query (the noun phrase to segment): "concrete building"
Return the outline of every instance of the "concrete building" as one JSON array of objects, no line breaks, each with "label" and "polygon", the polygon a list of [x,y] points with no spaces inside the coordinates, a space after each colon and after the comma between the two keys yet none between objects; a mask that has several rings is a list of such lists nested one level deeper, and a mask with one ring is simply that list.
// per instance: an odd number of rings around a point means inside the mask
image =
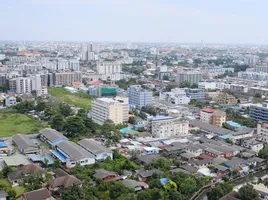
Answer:
[{"label": "concrete building", "polygon": [[179,83],[184,82],[194,83],[198,84],[201,80],[202,82],[202,73],[198,72],[179,72],[177,73],[176,82],[181,82]]},{"label": "concrete building", "polygon": [[150,122],[151,124],[151,131],[153,136],[156,137],[169,137],[184,136],[188,134],[189,121],[186,120],[181,118],[174,118],[170,116],[155,116],[157,117],[153,117]]},{"label": "concrete building", "polygon": [[218,67],[206,67],[204,70],[204,72],[209,73],[218,72],[222,72],[222,73],[226,72],[230,72],[234,73],[234,68],[230,68]]},{"label": "concrete building", "polygon": [[71,86],[72,84],[72,82],[82,82],[82,73],[78,71],[74,72],[57,72],[50,74],[49,78],[50,86]]},{"label": "concrete building", "polygon": [[101,61],[97,63],[97,73],[100,74],[107,74],[120,73],[122,71],[122,67],[120,63],[118,62],[113,62]]},{"label": "concrete building", "polygon": [[259,123],[257,126],[257,134],[263,136],[268,136],[268,124],[266,123]]},{"label": "concrete building", "polygon": [[181,88],[175,88],[170,90],[172,91],[170,92],[160,92],[160,97],[159,95],[160,100],[162,100],[176,105],[183,104],[188,104],[190,102],[190,98],[186,95],[185,89]]},{"label": "concrete building", "polygon": [[140,109],[145,106],[152,104],[153,96],[153,92],[151,91],[146,90],[141,87],[141,85],[131,85],[133,86],[129,86],[128,91],[129,104],[132,106],[137,107],[135,108]]},{"label": "concrete building", "polygon": [[199,82],[198,84],[198,88],[203,89],[209,89],[213,90],[217,88],[216,86],[216,82]]},{"label": "concrete building", "polygon": [[233,105],[237,104],[237,102],[236,98],[232,95],[230,95],[226,93],[221,93],[217,96],[216,101],[218,104],[229,105]]},{"label": "concrete building", "polygon": [[87,151],[94,155],[96,160],[98,161],[102,161],[106,160],[107,157],[111,157],[109,158],[113,159],[113,152],[97,142],[92,139],[84,139],[80,141],[79,140],[78,145],[79,145],[85,149]]},{"label": "concrete building", "polygon": [[205,98],[205,93],[204,89],[198,89],[186,88],[185,90],[187,97],[191,98],[189,99],[204,100]]},{"label": "concrete building", "polygon": [[212,125],[220,127],[222,126],[222,123],[226,122],[226,113],[222,111],[216,111],[212,113]]},{"label": "concrete building", "polygon": [[250,105],[249,110],[249,116],[253,119],[257,121],[259,121],[268,122],[268,100],[264,100],[266,101],[262,104],[256,104]]},{"label": "concrete building", "polygon": [[128,121],[128,113],[129,109],[128,98],[120,97],[117,97],[113,98],[99,98],[95,100],[92,106],[92,118],[95,122],[99,124],[103,124],[106,120],[111,120],[116,124],[118,124],[123,123]]},{"label": "concrete building", "polygon": [[200,110],[200,121],[220,127],[222,126],[222,123],[226,122],[226,113],[221,111],[216,111],[212,109],[208,108],[204,108]]},{"label": "concrete building", "polygon": [[200,110],[200,121],[210,124],[212,123],[212,116],[215,111],[212,109],[208,108],[204,108]]}]

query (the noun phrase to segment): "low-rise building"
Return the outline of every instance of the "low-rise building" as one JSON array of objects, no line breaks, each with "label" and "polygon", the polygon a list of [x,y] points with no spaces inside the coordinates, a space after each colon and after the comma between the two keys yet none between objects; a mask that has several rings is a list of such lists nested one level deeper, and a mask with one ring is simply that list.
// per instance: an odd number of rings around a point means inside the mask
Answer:
[{"label": "low-rise building", "polygon": [[55,157],[59,158],[62,162],[65,162],[67,168],[70,168],[75,167],[78,162],[81,166],[93,164],[95,163],[95,156],[90,153],[78,145],[73,142],[69,141],[62,141],[56,145],[56,150],[53,150],[51,151]]},{"label": "low-rise building", "polygon": [[150,123],[152,128],[151,127],[152,135],[155,137],[168,137],[183,136],[188,134],[188,129],[189,123],[190,122],[185,119],[181,118],[174,118],[170,116],[155,116],[157,117],[153,117]]},{"label": "low-rise building", "polygon": [[63,141],[67,141],[69,139],[67,138],[61,133],[54,129],[46,128],[40,131],[40,139],[45,142],[49,144],[50,146],[54,147],[59,143]]},{"label": "low-rise building", "polygon": [[14,135],[12,138],[13,143],[17,146],[19,151],[24,154],[38,153],[39,152],[39,148],[38,147],[28,136],[20,134],[16,134],[18,135]]},{"label": "low-rise building", "polygon": [[217,98],[216,101],[218,104],[229,105],[233,105],[237,104],[237,102],[236,98],[232,95],[225,93],[220,93]]},{"label": "low-rise building", "polygon": [[176,105],[183,104],[188,104],[190,102],[190,98],[186,95],[185,89],[179,88],[175,88],[170,91],[172,92],[160,92],[160,97],[159,95],[160,100],[167,101],[165,102],[171,103]]},{"label": "low-rise building", "polygon": [[78,145],[79,145],[89,152],[94,155],[96,160],[98,161],[102,161],[109,157],[112,159],[113,159],[113,152],[97,142],[92,139],[84,139],[80,141],[79,140]]}]

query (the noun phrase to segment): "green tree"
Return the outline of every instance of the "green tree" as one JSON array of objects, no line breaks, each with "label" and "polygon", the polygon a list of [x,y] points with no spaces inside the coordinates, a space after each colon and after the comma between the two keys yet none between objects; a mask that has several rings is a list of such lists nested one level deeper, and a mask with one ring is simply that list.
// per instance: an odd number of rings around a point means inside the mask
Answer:
[{"label": "green tree", "polygon": [[65,189],[62,194],[61,199],[64,200],[72,200],[76,199],[77,200],[81,200],[85,199],[84,197],[84,193],[83,188],[78,186],[78,185],[75,184]]},{"label": "green tree", "polygon": [[226,122],[223,122],[222,125],[223,128],[231,130],[234,130],[234,128]]},{"label": "green tree", "polygon": [[14,106],[15,109],[20,113],[26,113],[35,109],[34,101],[24,101]]},{"label": "green tree", "polygon": [[131,124],[136,124],[136,120],[135,117],[129,117],[128,123],[129,122]]},{"label": "green tree", "polygon": [[253,186],[249,184],[246,185],[240,188],[238,192],[239,196],[240,199],[243,200],[260,200],[259,196],[256,190],[254,190]]},{"label": "green tree", "polygon": [[181,193],[187,195],[187,196],[190,195],[198,189],[197,186],[196,180],[193,178],[191,177],[189,177],[185,179],[183,183],[180,184],[180,189]]},{"label": "green tree", "polygon": [[254,96],[256,98],[262,98],[262,95],[260,93],[256,93]]},{"label": "green tree", "polygon": [[72,111],[72,110],[68,104],[62,103],[61,103],[59,107],[60,111],[61,114],[66,117],[71,115]]},{"label": "green tree", "polygon": [[59,168],[61,164],[60,160],[59,159],[55,159],[53,166],[55,168]]},{"label": "green tree", "polygon": [[170,192],[169,190],[169,196],[168,200],[184,200],[184,199],[183,195],[179,192],[175,190],[171,190]]},{"label": "green tree", "polygon": [[191,85],[191,88],[198,88],[198,84],[194,83]]},{"label": "green tree", "polygon": [[35,176],[31,175],[27,177],[28,178],[24,180],[24,185],[28,191],[31,191],[36,190],[42,188],[42,184],[43,180],[42,176]]},{"label": "green tree", "polygon": [[258,152],[258,156],[261,158],[268,160],[268,147],[266,146],[265,146]]},{"label": "green tree", "polygon": [[71,116],[73,117],[68,117],[66,121],[66,125],[64,129],[66,132],[67,137],[74,138],[74,137],[78,137],[84,135],[87,131],[82,118],[77,116]]},{"label": "green tree", "polygon": [[9,175],[8,174],[14,171],[14,168],[10,167],[12,166],[5,165],[3,169],[2,168],[2,173],[5,178]]},{"label": "green tree", "polygon": [[233,190],[233,185],[228,183],[218,183],[212,190],[207,193],[208,199],[209,200],[217,200],[224,196],[225,195],[229,193]]},{"label": "green tree", "polygon": [[49,164],[48,166],[49,161],[46,157],[44,160],[45,168],[48,168]]},{"label": "green tree", "polygon": [[147,117],[147,116],[144,112],[140,111],[138,114],[139,117],[143,119],[146,119]]},{"label": "green tree", "polygon": [[51,122],[51,128],[55,129],[59,131],[62,131],[64,128],[66,124],[66,121],[62,115],[57,115],[55,116],[54,116]]}]

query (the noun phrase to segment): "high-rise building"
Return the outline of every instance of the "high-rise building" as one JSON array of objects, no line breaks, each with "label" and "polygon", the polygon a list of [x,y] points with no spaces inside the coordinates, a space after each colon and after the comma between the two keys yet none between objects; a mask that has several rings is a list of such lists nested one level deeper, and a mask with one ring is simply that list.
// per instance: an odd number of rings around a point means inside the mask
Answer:
[{"label": "high-rise building", "polygon": [[145,106],[152,104],[153,94],[153,92],[151,91],[146,90],[141,87],[141,85],[133,85],[128,88],[129,105],[130,104],[132,106],[137,107],[135,108],[140,109]]},{"label": "high-rise building", "polygon": [[59,72],[53,73],[49,75],[49,85],[52,86],[71,86],[72,84],[72,82],[82,82],[82,73],[80,71],[77,71],[73,72]]},{"label": "high-rise building", "polygon": [[122,67],[120,63],[118,62],[111,62],[105,61],[101,61],[97,63],[97,73],[100,74],[107,74],[120,73],[122,71]]},{"label": "high-rise building", "polygon": [[21,77],[13,78],[9,80],[9,85],[10,89],[16,91],[16,93],[21,94],[25,94],[30,93],[35,90],[36,91],[41,89],[41,76],[38,74],[35,75],[30,77]]},{"label": "high-rise building", "polygon": [[97,98],[94,102],[92,106],[92,119],[97,123],[101,125],[107,120],[111,120],[116,124],[118,124],[123,123],[128,121],[128,110],[129,112],[128,105],[128,98],[118,97],[114,97],[116,98]]},{"label": "high-rise building", "polygon": [[202,73],[198,72],[179,72],[177,73],[176,82],[182,83],[180,82],[188,82],[192,84],[194,83],[198,84],[201,80],[202,82]]}]

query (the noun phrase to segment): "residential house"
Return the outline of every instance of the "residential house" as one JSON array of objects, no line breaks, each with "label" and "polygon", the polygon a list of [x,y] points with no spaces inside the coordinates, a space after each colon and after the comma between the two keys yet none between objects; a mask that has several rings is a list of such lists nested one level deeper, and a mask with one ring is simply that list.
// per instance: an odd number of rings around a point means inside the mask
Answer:
[{"label": "residential house", "polygon": [[75,176],[67,174],[67,175],[59,177],[56,178],[49,181],[48,182],[48,186],[49,190],[53,192],[57,192],[61,193],[61,191],[73,185],[82,185],[82,181],[75,177]]},{"label": "residential house", "polygon": [[189,163],[193,165],[195,167],[200,169],[201,168],[207,167],[212,165],[212,160],[208,159],[203,159],[205,160],[191,160]]},{"label": "residential house", "polygon": [[164,158],[157,154],[152,154],[150,155],[138,156],[137,158],[139,163],[143,165],[147,165],[150,164],[155,161],[161,159],[159,158]]},{"label": "residential house", "polygon": [[8,174],[8,179],[13,185],[17,185],[22,182],[24,178],[31,175],[32,176],[37,176],[41,175],[42,176],[47,172],[38,165],[34,164],[29,164],[21,167],[20,167],[15,171]]},{"label": "residential house", "polygon": [[66,166],[67,168],[71,168],[76,166],[76,165],[78,162],[81,166],[93,164],[95,163],[95,156],[87,151],[85,149],[78,145],[73,142],[64,140],[56,145],[56,150],[52,151],[54,150],[51,151],[55,157],[59,158],[60,159],[64,162],[65,160]]},{"label": "residential house", "polygon": [[246,148],[250,149],[255,152],[258,153],[264,146],[262,142],[258,141],[257,141],[255,137],[250,138],[244,139],[243,139],[241,143],[242,143],[241,145]]},{"label": "residential house", "polygon": [[109,157],[112,159],[113,159],[113,152],[97,142],[92,139],[83,139],[78,142],[78,146],[79,145],[85,149],[85,150],[89,152],[93,155],[94,155],[96,160],[98,161],[102,161]]},{"label": "residential house", "polygon": [[195,167],[187,164],[181,166],[179,167],[185,170],[189,173],[192,174],[196,174],[198,170],[199,169]]},{"label": "residential house", "polygon": [[121,181],[123,185],[124,185],[129,188],[134,189],[136,191],[140,191],[144,189],[143,184],[142,184],[139,182],[135,180],[130,179],[126,179]]},{"label": "residential house", "polygon": [[232,170],[234,169],[238,169],[243,166],[247,164],[248,162],[245,160],[240,158],[234,157],[234,158],[225,162],[224,161],[224,165],[228,168]]},{"label": "residential house", "polygon": [[199,147],[192,144],[187,144],[185,148],[185,152],[193,154],[197,157],[198,155],[199,157],[201,153],[202,155],[203,150]]},{"label": "residential house", "polygon": [[96,169],[95,172],[96,173],[92,176],[96,179],[101,179],[105,182],[107,182],[121,180],[122,178],[121,176],[114,172],[108,171],[104,169]]},{"label": "residential house", "polygon": [[24,154],[28,154],[37,153],[39,152],[39,148],[38,147],[28,136],[20,134],[16,134],[18,135],[14,135],[12,138],[13,143],[17,146],[19,151]]},{"label": "residential house", "polygon": [[54,129],[47,128],[40,131],[40,138],[42,141],[47,142],[50,146],[54,147],[59,143],[63,141],[67,141],[69,139],[67,138],[63,135],[63,134],[59,132]]},{"label": "residential house", "polygon": [[163,173],[163,172],[157,169],[147,170],[142,169],[140,170],[136,170],[136,177],[141,181],[145,181],[149,179],[147,178],[149,178],[154,174],[162,175]]},{"label": "residential house", "polygon": [[56,198],[53,198],[51,194],[48,190],[49,189],[43,188],[40,189],[28,192],[22,194],[20,198],[17,200],[53,200]]}]

